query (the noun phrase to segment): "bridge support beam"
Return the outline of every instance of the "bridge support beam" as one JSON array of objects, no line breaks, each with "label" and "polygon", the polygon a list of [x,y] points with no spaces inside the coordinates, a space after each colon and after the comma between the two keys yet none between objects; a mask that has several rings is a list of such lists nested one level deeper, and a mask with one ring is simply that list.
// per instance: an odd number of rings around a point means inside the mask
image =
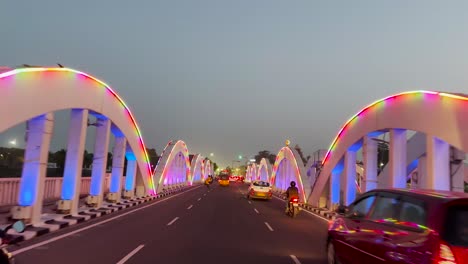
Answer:
[{"label": "bridge support beam", "polygon": [[423,188],[429,189],[444,190],[450,191],[451,182],[450,175],[450,148],[449,144],[444,141],[432,136],[427,135],[427,165],[427,177],[424,177],[421,179]]},{"label": "bridge support beam", "polygon": [[18,201],[19,205],[12,208],[12,219],[23,219],[33,224],[39,223],[41,216],[43,203],[44,185],[46,174],[47,163],[51,138],[53,130],[54,117],[52,113],[48,113],[34,118],[27,122],[27,132],[26,147],[19,194]]},{"label": "bridge support beam", "polygon": [[411,184],[411,188],[414,189],[418,189],[425,188],[423,182],[426,177],[427,179],[427,159],[426,155],[424,155],[420,157],[419,156],[417,170],[417,175],[414,180],[412,175]]},{"label": "bridge support beam", "polygon": [[385,183],[384,187],[397,188],[406,188],[406,178],[407,158],[406,160],[407,152],[407,144],[406,129],[390,129],[390,142],[389,159],[390,173],[388,178],[384,179]]},{"label": "bridge support beam", "polygon": [[121,198],[122,189],[121,184],[123,174],[125,157],[126,147],[126,137],[116,137],[114,142],[113,155],[112,167],[110,183],[110,188],[109,193],[106,199],[111,202],[119,202]]},{"label": "bridge support beam", "polygon": [[70,123],[69,127],[67,149],[64,172],[62,187],[61,199],[58,203],[58,211],[62,213],[69,213],[73,215],[77,214],[78,210],[80,195],[83,160],[86,138],[86,134],[88,115],[88,110],[84,109],[72,109],[70,115]]},{"label": "bridge support beam", "polygon": [[147,195],[146,188],[142,178],[142,176],[139,172],[138,174],[138,170],[137,170],[135,182],[136,186],[136,196],[139,198],[143,197]]},{"label": "bridge support beam", "polygon": [[327,206],[330,210],[334,210],[336,205],[340,202],[340,177],[341,171],[338,171],[334,170],[331,175],[329,179],[330,183],[329,187],[330,187],[329,191],[329,195],[330,199],[329,198]]},{"label": "bridge support beam", "polygon": [[453,147],[452,149],[454,158],[451,165],[451,170],[450,175],[452,175],[451,184],[451,190],[453,191],[460,192],[464,192],[464,177],[465,173],[464,172],[465,166],[464,162],[465,156],[466,156],[464,152]]},{"label": "bridge support beam", "polygon": [[107,163],[108,149],[110,134],[111,123],[109,119],[104,119],[98,118],[97,121],[96,134],[94,150],[94,155],[92,169],[91,181],[90,194],[87,199],[87,204],[94,207],[98,208],[102,206],[103,198],[104,186],[106,174],[106,167]]},{"label": "bridge support beam", "polygon": [[137,164],[136,160],[127,160],[127,166],[125,184],[124,197],[128,199],[130,199],[134,197],[135,193],[135,181],[137,170]]},{"label": "bridge support beam", "polygon": [[348,150],[345,154],[344,161],[344,165],[343,176],[341,183],[342,188],[343,192],[343,200],[342,200],[344,205],[348,205],[354,201],[356,197],[356,183],[355,185],[356,177],[356,152]]},{"label": "bridge support beam", "polygon": [[377,159],[378,153],[377,142],[373,138],[369,136],[365,136],[363,142],[363,152],[364,174],[364,185],[361,189],[365,192],[372,190],[377,188],[378,181],[377,180]]}]

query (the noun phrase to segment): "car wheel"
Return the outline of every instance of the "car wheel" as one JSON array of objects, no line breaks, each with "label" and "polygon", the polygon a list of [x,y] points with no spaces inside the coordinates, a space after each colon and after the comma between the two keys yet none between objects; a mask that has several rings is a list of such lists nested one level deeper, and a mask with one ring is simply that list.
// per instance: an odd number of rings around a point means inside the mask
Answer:
[{"label": "car wheel", "polygon": [[336,257],[336,253],[332,241],[329,241],[327,247],[327,252],[328,264],[340,264]]}]

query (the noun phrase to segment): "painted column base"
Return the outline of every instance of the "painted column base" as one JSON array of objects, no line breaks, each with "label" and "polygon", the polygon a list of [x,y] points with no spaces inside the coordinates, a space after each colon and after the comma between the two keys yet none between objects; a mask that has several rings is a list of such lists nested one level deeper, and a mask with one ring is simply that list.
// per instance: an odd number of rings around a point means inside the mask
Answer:
[{"label": "painted column base", "polygon": [[57,204],[57,212],[61,214],[66,214],[70,213],[72,205],[72,200],[59,200]]},{"label": "painted column base", "polygon": [[11,209],[12,219],[18,220],[22,220],[28,223],[30,222],[32,214],[32,206],[21,206],[17,205],[19,206],[15,206]]},{"label": "painted column base", "polygon": [[145,190],[144,186],[137,186],[136,189],[136,195],[138,198],[146,196],[145,195]]},{"label": "painted column base", "polygon": [[125,190],[123,196],[125,199],[130,199],[134,198],[134,190]]},{"label": "painted column base", "polygon": [[119,198],[119,194],[117,193],[116,193],[110,192],[112,193],[108,193],[106,199],[109,202],[113,203],[118,202]]},{"label": "painted column base", "polygon": [[86,204],[91,207],[97,207],[100,196],[89,195],[86,199]]}]

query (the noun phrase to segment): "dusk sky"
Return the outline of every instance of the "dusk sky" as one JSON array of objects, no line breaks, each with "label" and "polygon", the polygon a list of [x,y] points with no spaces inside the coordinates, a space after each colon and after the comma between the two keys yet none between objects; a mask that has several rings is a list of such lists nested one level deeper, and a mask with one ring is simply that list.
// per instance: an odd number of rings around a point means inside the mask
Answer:
[{"label": "dusk sky", "polygon": [[[468,1],[292,1],[256,0],[124,1],[117,0],[77,1],[3,1],[0,8],[0,66],[14,66],[25,64],[50,66],[57,63],[92,74],[110,84],[129,105],[138,121],[147,145],[160,153],[169,140],[184,139],[192,153],[215,154],[214,161],[226,166],[240,154],[248,156],[265,149],[276,153],[283,146],[286,139],[300,145],[306,154],[328,147],[338,130],[349,117],[374,100],[398,92],[418,89],[468,92]],[[66,147],[67,121],[58,117],[52,149]],[[0,145],[6,145],[13,137],[23,141],[24,125],[0,134]]]}]

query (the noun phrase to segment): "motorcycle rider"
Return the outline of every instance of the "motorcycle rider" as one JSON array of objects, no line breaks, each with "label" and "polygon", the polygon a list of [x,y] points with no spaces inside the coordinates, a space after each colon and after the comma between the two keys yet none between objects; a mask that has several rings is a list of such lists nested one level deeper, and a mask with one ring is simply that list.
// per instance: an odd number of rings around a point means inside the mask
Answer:
[{"label": "motorcycle rider", "polygon": [[210,174],[205,181],[205,185],[206,185],[208,189],[210,189],[210,185],[213,181],[213,178]]},{"label": "motorcycle rider", "polygon": [[296,183],[295,181],[291,181],[290,184],[290,188],[289,186],[285,193],[286,197],[286,208],[285,213],[288,213],[291,199],[295,198],[299,198],[299,191],[297,187],[296,188]]}]

